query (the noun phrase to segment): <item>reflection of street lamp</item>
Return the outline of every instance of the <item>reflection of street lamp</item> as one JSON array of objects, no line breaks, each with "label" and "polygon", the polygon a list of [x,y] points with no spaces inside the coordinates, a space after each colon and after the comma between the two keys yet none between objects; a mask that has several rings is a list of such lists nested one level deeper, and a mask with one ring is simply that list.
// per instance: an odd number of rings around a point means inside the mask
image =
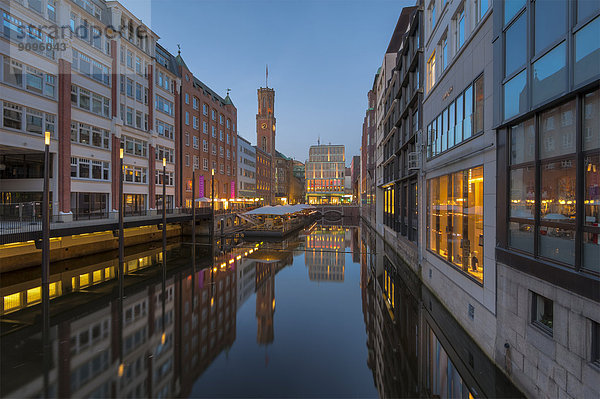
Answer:
[{"label": "reflection of street lamp", "polygon": [[120,147],[120,162],[119,185],[119,219],[118,223],[119,235],[119,265],[118,269],[119,277],[121,277],[123,273],[124,249],[123,215],[124,211],[123,176],[123,161],[124,149]]}]

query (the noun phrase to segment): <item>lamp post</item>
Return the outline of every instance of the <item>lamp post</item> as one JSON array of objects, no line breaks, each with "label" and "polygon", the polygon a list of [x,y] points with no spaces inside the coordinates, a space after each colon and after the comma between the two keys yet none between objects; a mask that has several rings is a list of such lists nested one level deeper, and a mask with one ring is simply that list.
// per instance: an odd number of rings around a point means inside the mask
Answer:
[{"label": "lamp post", "polygon": [[124,212],[123,176],[123,163],[124,149],[120,147],[120,153],[119,192],[119,213],[118,217],[119,241],[119,254],[118,277],[118,287],[119,291],[118,300],[118,311],[119,315],[118,320],[118,326],[119,336],[118,343],[119,363],[117,375],[120,379],[123,375],[124,370],[123,355],[123,323],[124,279],[124,228],[123,224]]},{"label": "lamp post", "polygon": [[[195,261],[195,234],[196,224],[195,203],[195,170],[194,168],[192,175],[192,251],[193,261]],[[194,270],[195,272],[195,267]]]},{"label": "lamp post", "polygon": [[211,228],[211,256],[214,260],[214,225],[215,219],[214,198],[214,177],[215,171],[213,167],[211,170],[211,204],[212,218],[210,226]]},{"label": "lamp post", "polygon": [[[166,159],[164,156],[162,161],[163,165],[163,185],[162,200],[163,204],[162,208],[162,226],[163,250],[166,250],[166,179],[167,181],[166,174]],[[163,253],[163,262],[165,262],[165,253]]]},{"label": "lamp post", "polygon": [[49,378],[48,371],[50,358],[49,351],[49,328],[50,324],[49,315],[49,266],[50,250],[49,245],[50,225],[49,202],[49,179],[50,169],[49,150],[51,133],[46,130],[45,135],[44,172],[43,194],[42,215],[42,274],[41,278],[42,282],[41,286],[42,294],[42,317],[43,321],[42,334],[44,373],[44,378],[43,385],[45,397],[48,397]]}]

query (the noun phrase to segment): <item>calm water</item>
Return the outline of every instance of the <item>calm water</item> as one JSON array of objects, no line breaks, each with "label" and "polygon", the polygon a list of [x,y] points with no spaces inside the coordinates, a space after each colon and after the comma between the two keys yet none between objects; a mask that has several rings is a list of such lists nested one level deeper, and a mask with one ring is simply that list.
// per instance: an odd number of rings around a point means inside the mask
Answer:
[{"label": "calm water", "polygon": [[223,242],[212,258],[207,245],[197,245],[195,261],[190,243],[170,242],[167,248],[167,268],[162,268],[162,247],[149,245],[127,249],[122,302],[119,293],[119,281],[115,277],[116,261],[111,253],[53,264],[48,328],[44,328],[35,270],[3,276],[1,286],[3,299],[0,396],[6,397],[413,397],[520,396],[395,254],[366,228],[321,224],[282,242]]}]

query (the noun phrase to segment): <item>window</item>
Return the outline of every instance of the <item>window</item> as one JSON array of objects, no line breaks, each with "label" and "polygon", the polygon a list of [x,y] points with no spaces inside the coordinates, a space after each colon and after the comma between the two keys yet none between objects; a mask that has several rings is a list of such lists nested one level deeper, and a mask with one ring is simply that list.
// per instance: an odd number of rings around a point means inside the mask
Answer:
[{"label": "window", "polygon": [[477,14],[477,21],[479,21],[483,18],[486,13],[488,9],[490,4],[489,4],[491,0],[478,0],[477,3],[477,9],[478,7]]},{"label": "window", "polygon": [[71,157],[71,177],[76,178],[84,179],[103,180],[108,181],[110,178],[110,167],[108,162],[97,161],[83,158]]},{"label": "window", "polygon": [[429,59],[427,63],[427,82],[428,90],[429,90],[435,85],[436,79],[436,56],[435,51],[434,51]]},{"label": "window", "polygon": [[600,323],[590,320],[592,332],[591,333],[591,362],[600,367]]},{"label": "window", "polygon": [[126,84],[126,92],[127,96],[133,98],[133,80],[128,78],[127,77]]},{"label": "window", "polygon": [[600,65],[600,43],[597,39],[600,35],[600,17],[597,17],[575,33],[575,57],[574,76],[575,84],[580,84],[588,80],[593,77],[598,75],[598,65]]},{"label": "window", "polygon": [[537,327],[551,336],[553,331],[553,301],[538,294],[532,292],[532,307],[531,322]]},{"label": "window", "polygon": [[215,126],[211,126],[212,136],[214,138],[216,138],[216,128]]},{"label": "window", "polygon": [[193,168],[194,170],[199,169],[199,157],[194,155],[193,160]]},{"label": "window", "polygon": [[137,74],[142,75],[142,67],[141,58],[138,56],[136,56],[136,65],[135,69]]},{"label": "window", "polygon": [[532,103],[538,104],[563,92],[566,87],[566,41],[562,43],[547,53],[533,64],[532,95]]},{"label": "window", "polygon": [[185,124],[188,125],[189,125],[189,112],[186,111],[185,114]]},{"label": "window", "polygon": [[147,183],[147,169],[142,167],[138,167],[130,165],[124,165],[124,180],[129,183]]},{"label": "window", "polygon": [[203,104],[203,115],[207,116],[208,114],[208,106],[205,104]]},{"label": "window", "polygon": [[186,154],[185,157],[185,166],[188,166],[189,168],[190,162],[189,154]]},{"label": "window", "polygon": [[428,180],[427,185],[428,198],[427,217],[428,231],[427,248],[438,255],[451,264],[482,283],[483,275],[483,166],[460,171]]},{"label": "window", "polygon": [[526,0],[507,0],[503,2],[504,4],[504,24],[508,23],[526,4]]},{"label": "window", "polygon": [[223,157],[224,155],[224,151],[223,146],[219,146],[219,153],[220,157]]},{"label": "window", "polygon": [[531,4],[535,8],[534,12],[535,20],[534,24],[535,30],[534,34],[535,51],[536,55],[546,48],[565,34],[567,23],[567,10],[566,8],[567,2],[561,1],[537,1]]},{"label": "window", "polygon": [[456,16],[455,40],[456,47],[455,52],[458,52],[463,45],[465,41],[465,14],[463,9],[458,12]]},{"label": "window", "polygon": [[137,101],[142,102],[143,98],[142,94],[143,92],[141,84],[137,83],[136,84],[136,91],[135,96]]},{"label": "window", "polygon": [[224,124],[224,120],[223,115],[219,114],[219,122],[222,126]]},{"label": "window", "polygon": [[156,99],[155,108],[158,110],[171,116],[173,116],[173,109],[174,111],[173,103],[169,101],[158,95],[156,95]]},{"label": "window", "polygon": [[126,110],[126,119],[125,123],[130,126],[133,126],[133,108],[129,107],[127,107]]},{"label": "window", "polygon": [[212,114],[212,120],[215,121],[216,121],[216,114],[215,110],[211,110]]},{"label": "window", "polygon": [[187,93],[185,93],[185,103],[188,104],[189,104],[189,94]]},{"label": "window", "polygon": [[207,171],[208,169],[208,160],[207,158],[203,158],[203,170]]},{"label": "window", "polygon": [[127,53],[127,67],[131,69],[133,69],[133,56],[132,52],[128,50]]},{"label": "window", "polygon": [[198,149],[199,147],[199,140],[197,136],[193,136],[193,147],[194,149]]},{"label": "window", "polygon": [[215,155],[216,155],[217,151],[216,150],[216,144],[213,143],[212,146],[212,154]]},{"label": "window", "polygon": [[223,141],[224,137],[223,136],[223,131],[221,130],[219,130],[219,140],[222,141]]},{"label": "window", "polygon": [[162,121],[157,119],[156,122],[157,129],[159,136],[166,137],[164,138],[174,139],[174,128],[173,126]]},{"label": "window", "polygon": [[185,133],[185,145],[187,146],[191,145],[189,143],[189,133]]},{"label": "window", "polygon": [[199,108],[199,102],[197,98],[195,97],[193,97],[193,108],[196,110],[200,109]]},{"label": "window", "polygon": [[429,8],[430,35],[432,31],[433,33],[433,30],[436,24],[436,6],[435,4],[436,0],[433,0],[430,5]]},{"label": "window", "polygon": [[[600,273],[599,249],[597,235],[599,203],[597,176],[600,143],[593,137],[599,129],[599,119],[591,113],[598,115],[598,89],[540,113],[533,118],[509,129],[509,165],[510,180],[509,184],[510,220],[508,228],[508,247],[529,253],[535,257],[585,272]],[[577,204],[583,204],[584,211],[582,227],[576,223]],[[583,172],[578,179],[577,165],[583,165]],[[578,118],[582,118],[581,129],[577,130]],[[581,139],[582,151],[578,151],[577,143]],[[577,114],[576,109],[581,109],[581,115]],[[580,233],[581,240],[575,240]],[[581,100],[580,107],[576,105]]]},{"label": "window", "polygon": [[526,110],[527,102],[527,94],[526,90],[527,80],[526,70],[523,71],[504,84],[504,119],[508,119],[519,114],[524,112]]},{"label": "window", "polygon": [[227,129],[231,128],[230,127],[230,121],[231,120],[227,119],[226,124]]},{"label": "window", "polygon": [[193,128],[197,130],[198,130],[199,126],[199,121],[198,117],[194,116],[193,117]]},{"label": "window", "polygon": [[71,99],[72,105],[91,112],[103,117],[110,118],[110,99],[84,89],[74,85],[71,85]]},{"label": "window", "polygon": [[127,136],[123,136],[122,141],[122,147],[124,148],[124,152],[128,154],[137,156],[142,157],[147,157],[148,144],[146,141],[139,139]]},{"label": "window", "polygon": [[448,63],[447,42],[447,38],[448,37],[444,36],[440,43],[442,60],[442,70],[446,70]]},{"label": "window", "polygon": [[207,122],[203,121],[203,128],[202,130],[204,134],[208,134],[208,126]]},{"label": "window", "polygon": [[476,134],[484,130],[484,78],[485,77],[481,76],[475,80],[473,85],[474,93],[474,106],[473,123],[473,133]]},{"label": "window", "polygon": [[3,82],[37,94],[44,95],[51,98],[55,98],[56,90],[56,76],[42,72],[36,69],[4,56],[3,69]]},{"label": "window", "polygon": [[505,76],[509,76],[514,72],[524,66],[527,59],[527,53],[526,51],[527,41],[522,39],[527,36],[527,13],[525,12],[509,26],[505,33],[506,50],[504,60],[505,58]]},{"label": "window", "polygon": [[110,149],[110,131],[78,122],[71,122],[71,142],[82,144],[104,149]]}]

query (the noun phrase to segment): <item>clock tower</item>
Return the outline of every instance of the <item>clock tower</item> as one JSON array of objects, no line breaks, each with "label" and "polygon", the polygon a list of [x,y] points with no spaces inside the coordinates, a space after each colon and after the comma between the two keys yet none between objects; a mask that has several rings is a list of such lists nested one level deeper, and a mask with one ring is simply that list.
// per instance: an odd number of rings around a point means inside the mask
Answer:
[{"label": "clock tower", "polygon": [[264,151],[273,157],[275,156],[275,145],[276,121],[274,115],[274,89],[268,87],[264,88],[260,87],[257,91],[258,97],[258,112],[256,118],[257,146]]}]

